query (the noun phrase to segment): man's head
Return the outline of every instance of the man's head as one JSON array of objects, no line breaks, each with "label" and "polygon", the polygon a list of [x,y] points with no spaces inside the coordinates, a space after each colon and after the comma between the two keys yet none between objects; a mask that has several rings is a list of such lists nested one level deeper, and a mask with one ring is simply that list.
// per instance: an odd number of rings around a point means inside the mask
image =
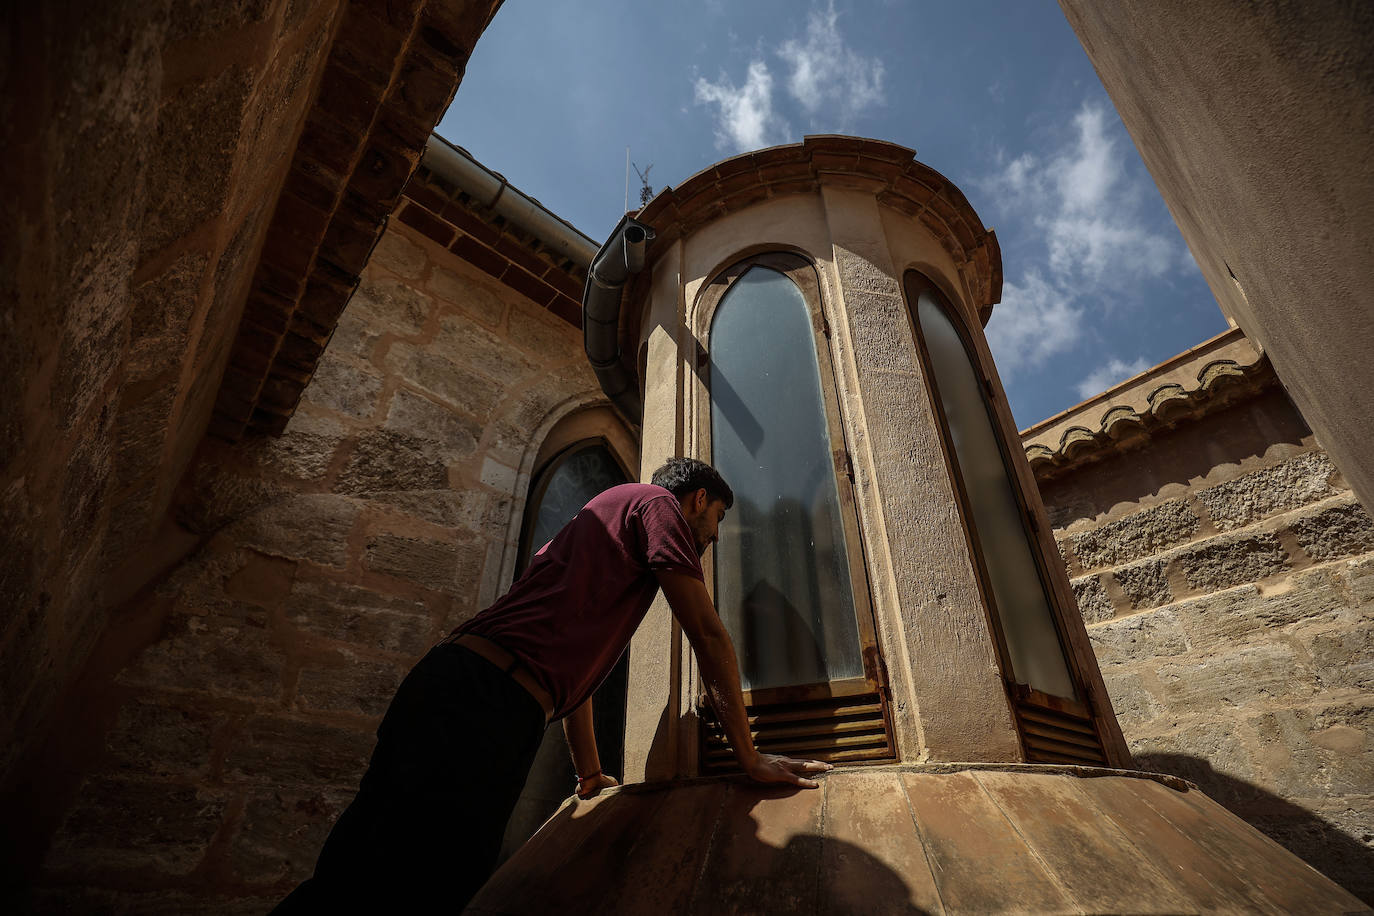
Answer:
[{"label": "man's head", "polygon": [[718,527],[727,509],[732,506],[734,499],[732,490],[716,470],[706,463],[691,458],[672,458],[653,473],[651,483],[668,489],[680,502],[684,516],[692,530],[698,553],[702,554],[718,538]]}]

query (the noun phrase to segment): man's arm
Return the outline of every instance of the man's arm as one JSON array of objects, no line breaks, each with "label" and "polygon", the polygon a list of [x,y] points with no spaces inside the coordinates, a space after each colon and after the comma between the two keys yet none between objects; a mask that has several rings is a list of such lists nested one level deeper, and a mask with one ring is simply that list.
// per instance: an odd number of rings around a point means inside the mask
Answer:
[{"label": "man's arm", "polygon": [[757,781],[789,783],[807,788],[817,788],[817,783],[802,774],[819,774],[832,768],[828,764],[759,753],[754,746],[748,724],[734,648],[702,580],[686,574],[660,571],[656,575],[669,604],[693,647],[708,695],[739,763],[746,774]]},{"label": "man's arm", "polygon": [[577,797],[585,799],[593,797],[603,788],[619,785],[614,778],[601,772],[601,766],[594,732],[592,699],[590,697],[563,720],[564,732],[578,779],[576,790]]}]

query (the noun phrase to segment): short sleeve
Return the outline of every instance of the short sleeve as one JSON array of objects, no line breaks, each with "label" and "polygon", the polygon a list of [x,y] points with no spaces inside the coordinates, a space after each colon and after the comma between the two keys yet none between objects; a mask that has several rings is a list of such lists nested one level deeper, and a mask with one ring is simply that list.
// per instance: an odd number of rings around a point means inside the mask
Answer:
[{"label": "short sleeve", "polygon": [[669,495],[648,499],[640,508],[639,513],[645,536],[646,565],[654,572],[669,571],[685,574],[704,581],[704,576],[691,531],[676,500]]}]

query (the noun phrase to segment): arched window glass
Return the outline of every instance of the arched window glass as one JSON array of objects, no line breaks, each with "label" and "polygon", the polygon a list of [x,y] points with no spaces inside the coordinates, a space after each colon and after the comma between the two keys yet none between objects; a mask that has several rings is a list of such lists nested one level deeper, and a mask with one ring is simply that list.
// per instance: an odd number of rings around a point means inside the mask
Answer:
[{"label": "arched window glass", "polygon": [[556,459],[554,465],[542,473],[528,511],[531,521],[522,566],[595,496],[606,489],[627,482],[626,476],[605,445],[598,443],[588,443],[572,448]]},{"label": "arched window glass", "polygon": [[1069,698],[1077,696],[1056,628],[1047,592],[1039,571],[1010,470],[1001,447],[993,415],[971,353],[947,311],[934,292],[908,277],[908,301],[915,299],[918,326],[947,429],[955,470],[962,484],[975,547],[980,556],[1015,680],[1043,693]]},{"label": "arched window glass", "polygon": [[733,487],[737,501],[722,526],[715,556],[717,606],[738,650],[745,689],[812,684],[864,675],[843,520],[811,314],[801,290],[786,274],[756,265],[737,278],[719,302],[710,329],[711,454],[713,464]]}]

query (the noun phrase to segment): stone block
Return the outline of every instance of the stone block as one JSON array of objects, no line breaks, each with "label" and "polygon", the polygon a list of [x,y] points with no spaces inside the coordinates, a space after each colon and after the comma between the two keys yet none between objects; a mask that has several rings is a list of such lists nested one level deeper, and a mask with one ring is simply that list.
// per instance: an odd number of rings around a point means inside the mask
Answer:
[{"label": "stone block", "polygon": [[516,469],[490,458],[485,458],[482,465],[480,479],[481,483],[503,493],[515,493],[518,475]]},{"label": "stone block", "polygon": [[420,602],[381,593],[364,588],[325,580],[296,582],[285,606],[287,620],[301,630],[368,650],[379,650],[419,656],[434,638],[428,606]]},{"label": "stone block", "polygon": [[1346,567],[1349,579],[1351,592],[1356,603],[1361,606],[1367,607],[1374,604],[1374,557],[1366,557],[1350,561]]},{"label": "stone block", "polygon": [[208,258],[202,251],[183,254],[161,275],[140,285],[130,292],[130,350],[126,370],[130,380],[145,380],[153,378],[173,367],[185,351],[188,343],[188,326],[198,300],[202,278],[208,267]]},{"label": "stone block", "polygon": [[289,421],[286,432],[280,437],[263,436],[250,439],[241,444],[240,448],[264,469],[304,481],[318,480],[324,476],[338,448],[345,439],[345,431],[342,425],[333,418],[297,411]]},{"label": "stone block", "polygon": [[380,534],[368,537],[363,562],[367,569],[411,582],[429,590],[453,594],[468,593],[479,580],[485,544],[475,539],[460,541],[441,541],[425,538]]},{"label": "stone block", "polygon": [[119,412],[116,422],[116,449],[115,454],[116,486],[126,487],[148,474],[160,469],[173,406],[178,392],[174,386],[169,385],[156,388],[140,401],[123,407]]},{"label": "stone block", "polygon": [[1304,707],[1272,709],[1254,718],[1254,725],[1260,737],[1260,760],[1265,779],[1283,796],[1313,798],[1344,794],[1366,794],[1374,784],[1374,705],[1365,697],[1355,702],[1325,703]]},{"label": "stone block", "polygon": [[1212,538],[1182,552],[1175,559],[1190,586],[1204,592],[1214,592],[1233,586],[1257,581],[1277,574],[1288,568],[1288,558],[1276,536],[1267,532]]},{"label": "stone block", "polygon": [[1153,658],[1183,655],[1191,649],[1186,636],[1178,621],[1169,609],[1160,609],[1115,619],[1089,628],[1087,633],[1100,664],[1123,664],[1139,662]]},{"label": "stone block", "polygon": [[1224,805],[1235,807],[1254,802],[1264,794],[1257,784],[1261,780],[1260,769],[1247,745],[1245,730],[1230,722],[1208,717],[1190,719],[1164,733],[1128,736],[1128,745],[1137,767],[1146,771],[1175,775],[1195,783],[1212,799]]},{"label": "stone block", "polygon": [[1128,665],[1101,665],[1101,671],[1114,711],[1127,738],[1163,712],[1164,705],[1147,684],[1139,668]]},{"label": "stone block", "polygon": [[428,259],[422,247],[404,235],[398,227],[393,226],[384,232],[374,251],[370,262],[408,280],[418,280],[424,272]]},{"label": "stone block", "polygon": [[1302,799],[1300,804],[1285,805],[1281,811],[1260,813],[1244,812],[1247,821],[1316,869],[1367,902],[1374,900],[1374,870],[1371,866],[1371,844],[1374,840],[1374,796],[1365,794],[1322,799]]},{"label": "stone block", "polygon": [[304,398],[313,404],[332,409],[356,419],[368,419],[375,412],[383,381],[380,375],[352,364],[326,351],[304,392]]},{"label": "stone block", "polygon": [[305,668],[301,671],[297,689],[297,704],[302,710],[352,713],[379,717],[384,714],[407,669],[392,662],[367,659],[345,653],[341,658],[343,665],[327,667],[317,666]]},{"label": "stone block", "polygon": [[445,314],[440,317],[439,330],[434,342],[437,351],[481,374],[504,388],[513,386],[539,369],[537,362],[513,345],[511,341],[490,331],[464,316]]},{"label": "stone block", "polygon": [[114,870],[125,872],[143,870],[162,875],[187,875],[203,860],[210,842],[221,825],[227,804],[227,793],[157,782],[106,778],[87,779],[56,836],[44,868],[50,873],[67,874]]},{"label": "stone block", "polygon": [[1164,562],[1156,560],[1150,560],[1122,567],[1114,571],[1113,575],[1119,587],[1130,602],[1133,609],[1153,608],[1173,602],[1173,596],[1168,584]]},{"label": "stone block", "polygon": [[379,325],[373,323],[365,316],[346,311],[339,319],[327,349],[330,353],[355,356],[365,360],[370,359],[383,333]]},{"label": "stone block", "polygon": [[245,546],[270,555],[309,561],[329,566],[341,567],[346,563],[348,535],[359,512],[359,505],[353,500],[342,496],[327,494],[302,494],[274,502],[233,525],[229,531]]},{"label": "stone block", "polygon": [[477,419],[485,419],[495,407],[503,391],[485,378],[471,371],[464,365],[456,364],[433,350],[398,342],[389,349],[385,362],[388,369],[410,384],[439,398]]},{"label": "stone block", "polygon": [[229,856],[230,865],[239,878],[253,885],[266,885],[286,882],[297,883],[311,874],[320,850],[334,823],[352,798],[352,792],[336,790],[286,790],[251,792],[246,799],[242,822],[231,844]]},{"label": "stone block", "polygon": [[1190,540],[1199,528],[1199,520],[1183,499],[1173,499],[1094,529],[1071,536],[1073,547],[1084,569],[1116,566],[1156,554],[1163,550]]},{"label": "stone block", "polygon": [[226,780],[233,783],[247,783],[272,787],[300,785],[313,790],[327,787],[356,788],[368,762],[375,740],[372,729],[347,728],[306,719],[264,715],[251,718],[231,742],[225,760]]},{"label": "stone block", "polygon": [[175,697],[149,697],[133,698],[120,709],[117,723],[106,738],[106,747],[112,768],[126,776],[173,777],[184,780],[208,772],[212,736],[217,720],[213,713],[180,703]]},{"label": "stone block", "polygon": [[517,345],[546,365],[578,358],[582,355],[581,335],[567,324],[544,313],[535,313],[525,305],[511,308],[508,322],[510,339]]},{"label": "stone block", "polygon": [[1248,585],[1176,604],[1172,607],[1194,647],[1210,647],[1269,640],[1274,629],[1301,621],[1333,614],[1348,606],[1348,598],[1338,570],[1318,569],[1297,573],[1272,592],[1263,594],[1256,586]]},{"label": "stone block", "polygon": [[189,0],[178,5],[177,15],[169,17],[167,40],[174,41],[198,38],[224,31],[239,29],[246,25],[263,21],[274,5],[270,0]]},{"label": "stone block", "polygon": [[443,302],[453,305],[488,328],[496,328],[500,323],[507,307],[499,294],[482,282],[460,276],[443,268],[436,267],[432,272],[429,285],[430,291]]},{"label": "stone block", "polygon": [[435,458],[450,463],[458,462],[471,456],[476,450],[483,428],[478,422],[406,389],[399,389],[393,396],[385,423],[387,429],[426,440],[430,443],[429,449]]},{"label": "stone block", "polygon": [[1248,473],[1232,480],[1198,491],[1197,496],[1219,530],[1232,530],[1276,513],[1292,509],[1335,493],[1329,482],[1334,469],[1324,452],[1310,452],[1288,459],[1275,466]]},{"label": "stone block", "polygon": [[281,695],[285,661],[282,652],[274,646],[268,632],[265,612],[254,612],[236,616],[214,613],[202,616],[179,613],[169,618],[160,640],[142,652],[118,677],[119,682],[158,688],[183,689],[188,687],[216,696],[274,700]]},{"label": "stone block", "polygon": [[[429,296],[412,285],[389,278],[369,277],[364,278],[345,309],[344,316],[352,316],[363,321],[373,330],[413,338],[422,332],[434,308],[434,302]],[[384,239],[389,237],[394,233],[385,233]]]},{"label": "stone block", "polygon": [[1309,668],[1298,660],[1292,648],[1283,643],[1251,646],[1202,658],[1191,658],[1158,665],[1157,676],[1163,687],[1171,711],[1178,714],[1194,712],[1220,717],[1228,707],[1263,708],[1280,699],[1291,701],[1311,696],[1315,688],[1314,679]]},{"label": "stone block", "polygon": [[1311,655],[1311,663],[1319,683],[1326,689],[1353,688],[1365,691],[1374,691],[1374,620],[1367,616],[1340,616],[1331,626],[1297,633],[1299,641]]},{"label": "stone block", "polygon": [[1112,619],[1115,614],[1115,609],[1103,583],[1099,576],[1086,576],[1071,581],[1071,585],[1079,611],[1086,623],[1091,624]]},{"label": "stone block", "polygon": [[472,501],[468,492],[443,489],[432,490],[369,491],[364,495],[371,501],[385,504],[404,514],[444,528],[455,528],[464,527],[475,532],[479,531],[474,520],[478,514],[472,507]]},{"label": "stone block", "polygon": [[1374,521],[1360,503],[1352,502],[1342,505],[1333,506],[1317,513],[1294,520],[1291,528],[1303,550],[1314,559],[1325,561],[1374,551]]},{"label": "stone block", "polygon": [[448,481],[446,465],[435,453],[435,449],[427,442],[414,436],[388,429],[377,429],[364,432],[358,436],[350,456],[335,485],[337,491],[347,493],[373,493],[395,491],[432,491],[446,489]]}]

